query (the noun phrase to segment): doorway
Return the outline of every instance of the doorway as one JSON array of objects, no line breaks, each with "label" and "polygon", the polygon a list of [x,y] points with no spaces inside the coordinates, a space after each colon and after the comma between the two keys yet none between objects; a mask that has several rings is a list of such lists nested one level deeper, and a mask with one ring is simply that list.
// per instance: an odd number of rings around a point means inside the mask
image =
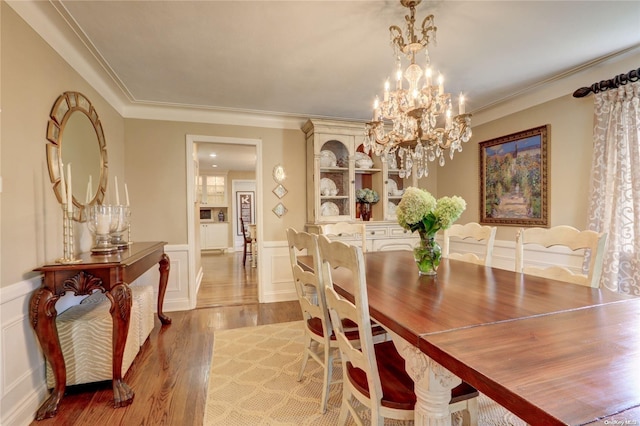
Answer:
[{"label": "doorway", "polygon": [[[260,266],[252,268],[250,261],[243,265],[243,253],[236,251],[235,236],[236,232],[235,219],[235,192],[232,187],[232,182],[249,180],[253,182],[255,210],[255,221],[258,231],[262,222],[260,189],[261,163],[261,140],[194,135],[187,135],[188,211],[188,235],[190,258],[190,300],[192,307],[222,306],[259,301],[260,287]],[[203,231],[203,227],[212,228],[223,228],[227,235],[225,247],[221,247],[218,240],[214,246],[207,245],[206,238],[219,239],[222,231],[215,230],[209,237]],[[220,183],[224,179],[224,192],[219,188],[203,188],[203,181]],[[206,178],[202,176],[216,176],[216,179]],[[259,231],[256,240],[262,241]],[[205,210],[205,214],[201,215],[201,210]],[[260,251],[259,243],[256,252]]]}]

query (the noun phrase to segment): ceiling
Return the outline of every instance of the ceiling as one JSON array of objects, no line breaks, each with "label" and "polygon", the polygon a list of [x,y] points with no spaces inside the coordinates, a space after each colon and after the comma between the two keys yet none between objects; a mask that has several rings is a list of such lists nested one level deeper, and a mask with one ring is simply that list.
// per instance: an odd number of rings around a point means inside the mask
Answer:
[{"label": "ceiling", "polygon": [[[329,1],[62,1],[59,8],[75,22],[94,51],[132,102],[176,106],[192,106],[215,109],[362,120],[370,119],[373,99],[382,92],[383,81],[393,73],[394,63],[388,29],[393,23],[402,27],[407,10],[397,1],[349,0]],[[427,14],[435,14],[437,45],[430,47],[431,65],[445,76],[445,90],[455,95],[463,91],[467,100],[467,112],[476,112],[619,51],[640,46],[640,1],[447,1],[424,1],[417,7],[416,20],[419,24]]]},{"label": "ceiling", "polygon": [[[393,73],[394,59],[387,30],[391,24],[403,27],[406,10],[397,0],[231,1],[91,1],[49,0],[123,93],[119,96],[131,105],[152,107],[193,108],[203,111],[233,112],[286,117],[322,117],[364,121],[370,119],[373,99],[382,93],[383,81]],[[620,53],[640,49],[640,1],[461,1],[425,1],[417,7],[416,18],[418,25],[427,14],[434,14],[438,42],[429,49],[433,69],[444,74],[446,91],[454,95],[465,93],[467,112],[478,114],[516,97],[615,57]]]},{"label": "ceiling", "polygon": [[201,142],[196,143],[198,155],[200,174],[211,174],[220,172],[237,171],[255,171],[256,165],[256,148],[252,145],[243,145],[219,143]]}]

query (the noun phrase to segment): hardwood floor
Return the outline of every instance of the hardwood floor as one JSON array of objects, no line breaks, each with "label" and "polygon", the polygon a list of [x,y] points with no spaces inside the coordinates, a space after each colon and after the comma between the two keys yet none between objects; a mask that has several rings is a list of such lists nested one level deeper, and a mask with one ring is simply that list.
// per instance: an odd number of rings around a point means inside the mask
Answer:
[{"label": "hardwood floor", "polygon": [[[155,425],[197,426],[202,425],[215,331],[220,330],[298,320],[302,319],[298,301],[263,304],[257,303],[256,268],[242,268],[242,254],[233,253],[226,255],[207,255],[203,258],[204,276],[198,296],[197,309],[189,311],[168,312],[173,324],[163,327],[156,317],[154,329],[140,351],[126,375],[125,380],[135,392],[135,398],[131,406],[115,409],[111,406],[113,395],[110,382],[105,382],[69,387],[55,418],[30,423],[37,426],[54,425],[94,426],[101,425]],[[213,264],[217,272],[208,271]],[[210,307],[224,304],[232,305]]]},{"label": "hardwood floor", "polygon": [[242,263],[242,252],[223,253],[215,251],[202,252],[201,259],[203,270],[203,276],[197,298],[196,308],[222,306],[249,303],[258,303],[258,269],[251,266],[250,258],[247,259],[245,267]]}]

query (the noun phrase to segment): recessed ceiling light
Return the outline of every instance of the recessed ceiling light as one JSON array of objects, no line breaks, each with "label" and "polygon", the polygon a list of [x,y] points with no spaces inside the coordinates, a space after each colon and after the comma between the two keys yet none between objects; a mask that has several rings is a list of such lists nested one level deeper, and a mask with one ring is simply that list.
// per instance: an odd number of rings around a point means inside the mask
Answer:
[{"label": "recessed ceiling light", "polygon": [[218,165],[214,165],[216,164],[213,165],[211,166],[215,168],[218,167]]},{"label": "recessed ceiling light", "polygon": [[212,153],[208,155],[211,157],[215,157],[218,155],[216,153]]}]

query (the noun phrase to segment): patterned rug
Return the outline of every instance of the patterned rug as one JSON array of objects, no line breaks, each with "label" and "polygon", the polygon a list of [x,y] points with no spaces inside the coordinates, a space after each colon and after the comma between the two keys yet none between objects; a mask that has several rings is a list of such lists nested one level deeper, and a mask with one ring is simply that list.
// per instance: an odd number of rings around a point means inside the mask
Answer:
[{"label": "patterned rug", "polygon": [[[214,348],[204,421],[204,425],[242,426],[253,425],[336,425],[340,409],[341,385],[337,384],[331,387],[327,411],[324,415],[319,413],[319,404],[322,386],[322,369],[312,360],[308,361],[304,377],[299,383],[297,377],[301,362],[303,343],[302,321],[219,331],[215,333]],[[481,395],[479,402],[479,426],[519,426],[527,424],[485,396]],[[341,368],[337,363],[333,370],[336,378],[341,377]],[[388,421],[384,424],[394,425],[407,423]]]}]

